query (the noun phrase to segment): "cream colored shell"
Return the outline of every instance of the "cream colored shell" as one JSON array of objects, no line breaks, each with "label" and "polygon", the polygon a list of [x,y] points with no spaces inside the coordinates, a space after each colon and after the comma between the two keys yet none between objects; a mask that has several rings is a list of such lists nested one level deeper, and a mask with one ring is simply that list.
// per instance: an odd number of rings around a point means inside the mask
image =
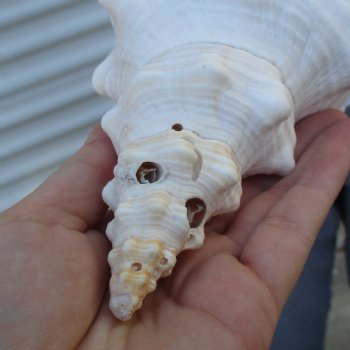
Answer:
[{"label": "cream colored shell", "polygon": [[96,70],[93,79],[94,86],[99,93],[110,96],[117,104],[102,118],[102,126],[110,137],[119,156],[113,179],[103,190],[104,199],[115,213],[115,217],[107,228],[107,234],[114,246],[108,258],[112,269],[110,306],[116,317],[126,321],[139,308],[145,295],[154,289],[158,278],[168,275],[175,264],[176,257],[182,250],[201,247],[204,237],[204,224],[211,216],[238,209],[241,192],[241,178],[255,173],[275,173],[284,175],[294,167],[293,153],[296,140],[294,129],[295,122],[309,114],[327,108],[342,108],[350,92],[350,3],[346,0],[292,0],[286,1],[264,0],[100,0],[110,14],[116,34],[116,48]]},{"label": "cream colored shell", "polygon": [[176,256],[175,252],[168,249],[157,240],[142,240],[130,237],[124,240],[121,244],[116,246],[110,253],[108,257],[108,261],[112,268],[112,277],[110,281],[110,293],[111,297],[110,301],[111,309],[115,316],[122,320],[128,320],[134,311],[140,307],[145,296],[156,288],[156,283],[158,279],[169,275],[176,261]]}]

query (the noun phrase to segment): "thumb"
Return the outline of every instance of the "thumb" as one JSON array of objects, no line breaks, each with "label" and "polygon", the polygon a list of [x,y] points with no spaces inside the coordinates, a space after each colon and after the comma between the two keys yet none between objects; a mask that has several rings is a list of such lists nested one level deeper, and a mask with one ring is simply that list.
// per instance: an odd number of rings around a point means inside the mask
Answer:
[{"label": "thumb", "polygon": [[78,218],[85,226],[90,227],[96,225],[102,217],[106,209],[102,199],[101,193],[104,186],[112,177],[113,173],[113,169],[117,162],[117,158],[113,147],[109,139],[100,126],[95,126],[90,133],[85,143],[82,147],[73,157],[69,159],[35,191],[25,199],[20,205],[30,206],[43,209],[46,214],[50,209],[54,208],[54,220],[60,221],[63,216],[72,216]]}]

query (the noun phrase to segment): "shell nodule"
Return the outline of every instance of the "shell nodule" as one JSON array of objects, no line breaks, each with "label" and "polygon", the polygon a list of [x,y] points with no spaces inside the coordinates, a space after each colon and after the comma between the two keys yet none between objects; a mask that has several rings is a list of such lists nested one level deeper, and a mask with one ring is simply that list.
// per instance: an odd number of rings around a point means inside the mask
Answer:
[{"label": "shell nodule", "polygon": [[342,108],[350,94],[350,47],[347,42],[350,35],[350,3],[345,0],[292,0],[287,2],[271,0],[220,0],[212,1],[178,0],[121,1],[115,0],[99,0],[110,13],[116,30],[116,47],[94,73],[93,83],[96,90],[116,101],[116,106],[102,118],[102,127],[111,139],[118,155],[118,163],[114,170],[114,177],[103,190],[103,198],[116,215],[107,228],[107,234],[113,245],[108,259],[112,269],[110,307],[115,316],[122,320],[128,320],[141,305],[145,296],[156,288],[157,279],[171,274],[178,254],[185,249],[199,248],[203,244],[205,222],[214,215],[236,210],[240,204],[242,178],[254,174],[287,174],[294,166],[295,122],[308,115],[327,108]]},{"label": "shell nodule", "polygon": [[171,273],[176,261],[176,256],[175,251],[167,248],[157,240],[143,240],[131,237],[119,245],[113,248],[108,257],[108,261],[112,268],[112,276],[110,282],[110,295],[111,293],[110,307],[115,316],[122,320],[130,319],[132,313],[140,307],[145,296],[156,288],[156,282],[161,277],[167,276]]}]

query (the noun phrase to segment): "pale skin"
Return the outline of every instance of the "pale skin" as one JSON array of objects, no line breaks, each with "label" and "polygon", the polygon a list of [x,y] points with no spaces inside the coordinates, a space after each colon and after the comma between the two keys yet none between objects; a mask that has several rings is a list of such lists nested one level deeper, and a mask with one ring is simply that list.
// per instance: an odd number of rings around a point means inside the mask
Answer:
[{"label": "pale skin", "polygon": [[114,151],[109,141],[99,128],[95,128],[85,145],[34,193],[0,216],[0,348],[5,349],[81,349],[86,350],[123,349],[166,349],[214,349],[261,350],[268,349],[282,309],[300,274],[318,231],[329,209],[340,190],[350,166],[350,122],[342,112],[328,111],[307,118],[297,125],[298,143],[296,150],[297,165],[294,171],[282,179],[276,176],[257,176],[244,180],[242,203],[239,211],[212,220],[207,226],[205,243],[202,249],[182,253],[171,276],[160,281],[157,290],[147,297],[141,310],[135,313],[131,321],[121,322],[114,318],[108,308],[108,288],[109,271],[106,260],[110,245],[103,233],[103,218],[106,208],[101,199],[101,190],[112,175],[112,169],[116,162]]}]

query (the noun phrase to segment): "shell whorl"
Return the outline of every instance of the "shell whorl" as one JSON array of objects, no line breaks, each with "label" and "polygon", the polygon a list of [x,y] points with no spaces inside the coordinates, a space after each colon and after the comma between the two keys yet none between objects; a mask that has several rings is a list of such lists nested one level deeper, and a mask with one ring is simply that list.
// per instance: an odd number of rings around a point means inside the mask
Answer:
[{"label": "shell whorl", "polygon": [[350,93],[350,46],[345,42],[350,35],[350,4],[344,0],[296,0],[285,2],[270,0],[203,0],[150,0],[144,1],[116,0],[99,0],[109,12],[117,35],[116,48],[96,70],[93,79],[95,90],[111,97],[117,104],[102,118],[102,126],[111,139],[118,154],[118,163],[114,170],[114,177],[103,190],[103,198],[116,215],[107,228],[107,234],[114,247],[108,258],[112,269],[110,306],[116,317],[126,321],[141,306],[143,298],[155,288],[158,279],[170,274],[180,251],[201,247],[204,237],[204,223],[214,215],[238,209],[241,193],[241,179],[246,176],[259,173],[287,174],[294,167],[295,122],[309,114],[327,108],[341,108]]},{"label": "shell whorl", "polygon": [[95,88],[102,94],[107,95],[116,100],[123,94],[133,76],[142,69],[145,64],[173,48],[198,43],[216,43],[243,50],[265,60],[275,66],[281,73],[287,86],[294,96],[296,104],[296,115],[297,119],[314,112],[330,107],[341,108],[348,98],[350,69],[349,65],[350,47],[347,42],[350,35],[349,19],[350,5],[349,0],[293,0],[287,1],[265,0],[205,0],[201,1],[191,0],[144,0],[140,1],[120,0],[98,0],[109,11],[116,36],[115,48],[103,63],[97,69],[94,80]]},{"label": "shell whorl", "polygon": [[109,135],[119,155],[131,143],[141,138],[158,134],[170,129],[174,124],[181,124],[184,129],[193,131],[201,137],[208,140],[217,140],[226,144],[235,152],[241,167],[241,172],[245,175],[262,172],[266,173],[277,172],[285,175],[294,165],[293,150],[295,142],[294,125],[294,104],[292,95],[286,86],[278,69],[270,63],[247,52],[218,44],[193,44],[171,50],[156,58],[143,67],[133,78],[119,99],[117,105],[103,117],[102,126]]}]

